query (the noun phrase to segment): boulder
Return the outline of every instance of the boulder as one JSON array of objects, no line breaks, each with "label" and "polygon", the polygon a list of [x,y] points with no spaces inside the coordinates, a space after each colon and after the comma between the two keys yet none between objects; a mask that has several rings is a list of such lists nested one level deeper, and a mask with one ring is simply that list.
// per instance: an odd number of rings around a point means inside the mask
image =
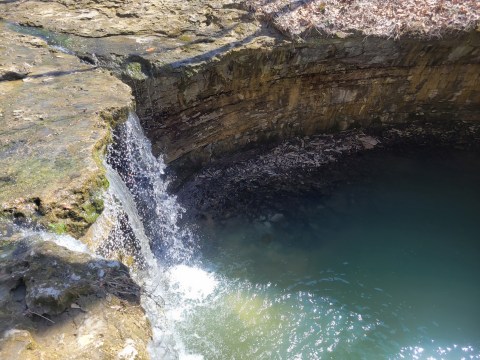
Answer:
[{"label": "boulder", "polygon": [[140,288],[130,277],[128,268],[118,262],[95,257],[88,253],[76,252],[50,241],[45,241],[36,233],[6,231],[3,225],[0,243],[0,256],[2,260],[0,268],[0,358],[5,359],[36,359],[40,358],[55,359],[148,359],[147,346],[152,337],[150,325],[140,304]]}]

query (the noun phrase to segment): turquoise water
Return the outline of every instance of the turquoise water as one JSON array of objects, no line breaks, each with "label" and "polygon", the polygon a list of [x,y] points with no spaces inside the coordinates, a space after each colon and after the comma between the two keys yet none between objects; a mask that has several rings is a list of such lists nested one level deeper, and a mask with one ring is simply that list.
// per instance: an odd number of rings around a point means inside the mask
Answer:
[{"label": "turquoise water", "polygon": [[275,212],[259,214],[253,221],[242,216],[218,223],[206,221],[196,225],[201,242],[201,264],[194,267],[182,266],[171,271],[172,303],[179,305],[170,313],[184,347],[184,358],[231,359],[480,359],[480,157],[474,153],[454,152],[433,154],[421,151],[394,155],[371,155],[362,159],[363,177],[340,186],[329,196],[310,193],[284,204],[275,203]]}]

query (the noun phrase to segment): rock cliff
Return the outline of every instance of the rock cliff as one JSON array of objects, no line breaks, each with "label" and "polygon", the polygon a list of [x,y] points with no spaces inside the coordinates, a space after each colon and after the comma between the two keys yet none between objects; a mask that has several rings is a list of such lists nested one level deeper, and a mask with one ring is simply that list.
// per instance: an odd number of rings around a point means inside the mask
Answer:
[{"label": "rock cliff", "polygon": [[[169,0],[160,6],[153,2],[49,2],[23,1],[18,5],[4,5],[5,17],[24,24],[70,34],[69,40],[62,42],[67,48],[90,61],[110,68],[133,88],[137,104],[137,111],[157,155],[161,153],[181,177],[227,154],[266,143],[277,142],[288,138],[375,124],[392,124],[424,119],[478,121],[480,97],[480,32],[470,25],[469,32],[454,31],[447,26],[436,33],[442,38],[413,37],[410,33],[399,39],[366,36],[360,31],[356,33],[290,38],[279,32],[261,17],[256,16],[248,2],[217,1],[205,0],[178,4]],[[468,19],[480,18],[472,6]],[[35,12],[25,12],[26,7],[35,8]],[[53,40],[57,35],[52,33],[47,36]]]},{"label": "rock cliff", "polygon": [[183,167],[199,167],[226,154],[260,144],[294,137],[379,124],[388,125],[426,119],[439,121],[450,120],[479,121],[480,87],[480,33],[476,32],[439,40],[405,39],[398,41],[379,38],[311,39],[303,43],[281,42],[273,38],[257,38],[239,48],[226,51],[222,56],[199,63],[192,63],[184,67],[181,72],[165,70],[161,67],[151,66],[152,76],[143,80],[131,79],[140,115],[157,152],[165,154],[167,160]]}]

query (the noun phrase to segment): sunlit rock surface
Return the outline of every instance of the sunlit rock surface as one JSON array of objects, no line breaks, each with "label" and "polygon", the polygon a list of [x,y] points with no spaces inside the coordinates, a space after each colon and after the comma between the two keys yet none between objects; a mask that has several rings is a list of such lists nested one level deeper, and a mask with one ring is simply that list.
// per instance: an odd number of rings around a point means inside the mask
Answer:
[{"label": "sunlit rock surface", "polygon": [[0,143],[0,210],[2,214],[17,217],[33,218],[57,232],[67,232],[80,235],[96,218],[103,207],[100,193],[107,185],[101,165],[101,154],[109,137],[109,123],[124,121],[132,104],[130,90],[127,86],[105,72],[82,62],[77,58],[49,48],[46,43],[38,38],[15,33],[0,24],[1,49],[0,54]]},{"label": "sunlit rock surface", "polygon": [[[0,216],[28,222],[32,220],[52,232],[81,236],[103,211],[103,193],[108,185],[102,163],[103,153],[110,138],[111,126],[126,119],[132,104],[130,88],[103,70],[82,62],[78,58],[47,46],[45,41],[33,36],[19,34],[0,23]],[[79,243],[72,250],[43,239],[39,234],[26,234],[7,222],[0,225],[0,359],[148,359],[146,347],[151,338],[151,328],[140,305],[140,289],[130,277],[128,269],[120,263],[98,259],[90,254],[72,251],[87,248]]]},{"label": "sunlit rock surface", "polygon": [[[354,36],[296,39],[288,38],[257,18],[243,2],[225,1],[41,1],[20,0],[0,2],[0,17],[8,21],[0,24],[0,202],[2,215],[36,220],[54,232],[82,236],[103,210],[102,192],[107,186],[101,163],[104,147],[110,137],[109,124],[125,120],[132,103],[130,88],[98,67],[108,68],[132,87],[141,121],[157,155],[163,154],[182,182],[200,170],[181,195],[210,216],[213,211],[223,212],[240,192],[255,196],[256,183],[282,185],[284,190],[299,183],[292,173],[330,169],[329,165],[355,154],[382,146],[387,138],[361,129],[411,123],[407,130],[415,134],[417,122],[478,122],[480,99],[480,32],[456,33],[434,40],[404,38],[399,40]],[[4,243],[6,253],[13,250],[24,263],[8,263],[15,272],[9,275],[1,265],[3,309],[10,309],[3,315],[16,314],[7,324],[0,344],[3,358],[144,358],[150,330],[140,307],[104,289],[99,273],[90,275],[83,265],[96,260],[85,255],[75,255],[53,244],[30,245],[34,254],[22,253],[23,237],[16,244]],[[17,270],[25,263],[42,272],[45,288],[33,283],[38,277],[26,268],[23,276]],[[65,262],[57,269],[54,260],[41,270],[42,260],[51,255]],[[457,132],[455,126],[439,126],[438,138]],[[461,141],[478,141],[478,128],[474,127]],[[259,148],[289,139],[294,140],[259,153]],[[241,152],[240,160],[232,165],[228,156]],[[107,237],[112,225],[108,224],[100,237]],[[319,183],[336,181],[326,175]],[[90,245],[95,234],[86,234]],[[336,136],[318,134],[335,131]]]},{"label": "sunlit rock surface", "polygon": [[12,3],[8,2],[2,6],[5,17],[29,25],[46,27],[53,30],[75,34],[88,37],[101,37],[117,35],[138,35],[142,34],[161,35],[172,37],[201,32],[207,35],[214,35],[237,25],[245,14],[240,3],[232,0],[200,0],[180,2],[173,0],[162,1],[140,0],[124,1],[120,0],[108,1],[80,1],[60,0],[58,1],[16,1]]}]

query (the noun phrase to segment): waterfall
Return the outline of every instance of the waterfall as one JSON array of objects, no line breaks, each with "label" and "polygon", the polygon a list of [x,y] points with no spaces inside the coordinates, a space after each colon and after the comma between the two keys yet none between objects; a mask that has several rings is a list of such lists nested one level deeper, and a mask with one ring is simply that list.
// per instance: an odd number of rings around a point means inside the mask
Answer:
[{"label": "waterfall", "polygon": [[194,248],[193,236],[188,229],[179,227],[178,223],[185,210],[177,202],[175,196],[168,194],[167,189],[168,185],[164,173],[166,167],[162,159],[154,157],[151,150],[151,144],[144,134],[138,118],[135,114],[131,113],[127,121],[116,129],[114,135],[114,144],[110,148],[107,160],[111,167],[118,175],[131,194],[134,203],[127,204],[130,210],[136,208],[138,216],[143,225],[144,234],[148,237],[151,249],[155,256],[164,264],[187,263],[193,256]]},{"label": "waterfall", "polygon": [[[208,245],[200,255],[196,248],[195,237],[188,227],[181,225],[184,211],[175,198],[167,192],[168,185],[163,160],[152,155],[150,142],[145,137],[136,114],[130,114],[128,121],[115,129],[114,144],[110,147],[105,166],[110,184],[103,216],[117,221],[108,229],[109,238],[100,252],[107,257],[120,254],[132,270],[132,276],[142,288],[142,303],[153,329],[153,340],[149,347],[152,359],[201,360],[205,358],[318,358],[331,355],[340,358],[353,354],[364,357],[381,352],[387,358],[418,357],[421,353],[441,355],[450,351],[479,354],[473,346],[442,345],[444,340],[429,339],[427,331],[418,332],[396,313],[410,314],[411,310],[404,312],[404,302],[397,302],[378,282],[387,284],[388,277],[378,277],[375,269],[371,270],[369,262],[357,258],[351,240],[358,236],[373,248],[384,242],[384,236],[390,236],[390,226],[379,232],[359,231],[358,223],[349,219],[366,215],[366,224],[377,222],[378,212],[371,213],[370,191],[365,204],[361,201],[342,216],[345,222],[340,231],[330,223],[338,215],[332,200],[330,210],[322,203],[305,204],[305,209],[289,223],[277,224],[264,218],[254,222],[234,221],[215,235],[221,240],[221,248],[212,251],[218,262],[209,262]],[[410,334],[403,343],[397,341],[396,332]],[[361,268],[366,277],[357,282],[357,271]],[[352,267],[346,259],[359,261],[359,267]],[[349,188],[338,195],[344,198],[353,190]],[[272,240],[264,241],[264,234],[272,234]],[[410,289],[410,284],[405,282],[400,289]],[[380,187],[379,195],[383,198],[386,193]],[[395,249],[395,257],[402,252]],[[359,194],[365,194],[362,187]]]},{"label": "waterfall", "polygon": [[[135,114],[131,112],[127,121],[116,128],[114,134],[114,143],[110,146],[105,165],[110,186],[106,198],[106,206],[104,212],[107,217],[116,221],[109,238],[100,250],[104,255],[119,254],[130,252],[134,262],[133,276],[143,290],[142,303],[153,329],[153,340],[150,346],[152,359],[195,359],[202,358],[195,355],[188,355],[174,329],[174,322],[180,308],[185,305],[181,302],[183,297],[189,298],[194,294],[201,297],[212,291],[216,282],[204,271],[189,265],[192,261],[195,250],[194,236],[188,228],[179,226],[184,209],[178,204],[175,197],[167,192],[168,182],[164,174],[165,166],[162,158],[155,158],[151,151],[151,144],[144,134],[138,118]],[[191,284],[193,278],[197,283]]]}]

